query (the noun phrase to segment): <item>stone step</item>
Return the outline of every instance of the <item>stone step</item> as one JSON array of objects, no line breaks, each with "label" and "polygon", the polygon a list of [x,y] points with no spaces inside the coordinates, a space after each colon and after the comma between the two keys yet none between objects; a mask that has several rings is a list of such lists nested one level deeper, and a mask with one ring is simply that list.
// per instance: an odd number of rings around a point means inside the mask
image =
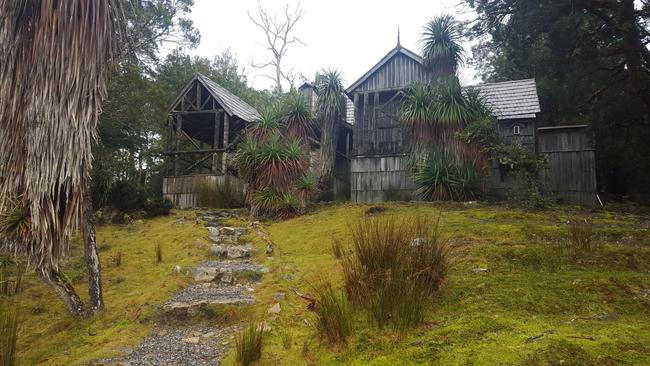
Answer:
[{"label": "stone step", "polygon": [[229,285],[209,283],[199,283],[190,286],[177,293],[173,298],[163,305],[163,311],[166,313],[187,313],[191,315],[192,311],[199,310],[203,307],[210,305],[245,305],[254,303],[255,299],[252,294],[253,288],[248,286],[240,285]]},{"label": "stone step", "polygon": [[240,238],[248,232],[247,228],[235,227],[222,227],[208,226],[208,235],[210,239],[216,244],[231,244],[235,245],[240,242]]},{"label": "stone step", "polygon": [[247,260],[223,260],[221,261],[208,261],[201,263],[193,272],[195,282],[219,282],[231,284],[235,283],[237,278],[244,274],[248,275],[253,274],[260,275],[269,271],[267,269]]},{"label": "stone step", "polygon": [[222,258],[235,259],[242,259],[251,257],[254,253],[254,249],[248,245],[234,245],[214,244],[211,248],[211,254],[218,257]]}]

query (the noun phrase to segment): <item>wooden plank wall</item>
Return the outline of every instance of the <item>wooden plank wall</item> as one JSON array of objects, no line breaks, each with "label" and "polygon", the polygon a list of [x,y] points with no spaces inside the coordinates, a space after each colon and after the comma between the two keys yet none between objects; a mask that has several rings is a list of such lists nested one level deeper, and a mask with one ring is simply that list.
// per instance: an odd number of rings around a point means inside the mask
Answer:
[{"label": "wooden plank wall", "polygon": [[552,196],[561,203],[576,204],[587,206],[592,206],[596,205],[597,184],[596,180],[595,153],[592,142],[588,136],[586,127],[569,127],[565,128],[546,129],[542,128],[538,130],[538,153],[547,156],[549,161],[548,169],[545,173],[545,179],[548,183],[548,188]]},{"label": "wooden plank wall", "polygon": [[351,161],[351,201],[356,202],[379,202],[386,201],[389,194],[403,195],[405,197],[410,197],[415,187],[413,183],[408,177],[406,173],[406,161],[407,157],[403,155],[389,156],[353,157]]},{"label": "wooden plank wall", "polygon": [[229,179],[232,185],[243,191],[244,185],[242,181],[236,177],[221,175],[189,175],[185,176],[163,177],[163,197],[167,198],[173,203],[174,207],[184,209],[184,208],[197,207],[197,195],[198,187],[202,184],[224,184],[225,180]]}]

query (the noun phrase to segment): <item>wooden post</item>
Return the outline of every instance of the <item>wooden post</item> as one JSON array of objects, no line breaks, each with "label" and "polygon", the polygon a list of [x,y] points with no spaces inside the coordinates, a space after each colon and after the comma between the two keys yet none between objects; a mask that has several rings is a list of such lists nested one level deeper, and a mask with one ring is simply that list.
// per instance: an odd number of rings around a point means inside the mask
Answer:
[{"label": "wooden post", "polygon": [[362,152],[362,154],[369,152],[367,149],[374,150],[374,142],[375,138],[371,129],[369,121],[369,114],[368,108],[369,104],[368,102],[370,94],[366,92],[363,96],[363,109],[362,111],[363,115],[364,129],[366,137],[365,138],[369,140],[367,145],[363,144],[369,147],[366,147],[366,151]]},{"label": "wooden post", "polygon": [[227,153],[226,151],[228,147],[229,139],[229,131],[230,119],[228,114],[224,112],[224,120],[223,147],[224,151],[222,154],[222,174],[226,175],[227,163]]},{"label": "wooden post", "polygon": [[[173,121],[174,117],[172,115],[168,115],[167,124],[168,131],[167,136],[167,143],[166,147],[168,153],[172,152],[173,144],[173,127],[174,123]],[[170,175],[172,172],[172,167],[170,163],[169,159],[167,159],[166,170],[166,174]]]},{"label": "wooden post", "polygon": [[[219,148],[219,134],[220,116],[222,112],[220,111],[215,113],[214,129],[213,140],[212,148],[215,149]],[[217,174],[218,170],[218,161],[219,153],[213,153],[212,166],[212,172],[213,174]]]},{"label": "wooden post", "polygon": [[[180,150],[180,145],[182,130],[182,117],[180,113],[176,115],[177,120],[175,138],[175,152],[179,152]],[[176,154],[174,158],[174,176],[177,176],[179,172],[179,154]]]},{"label": "wooden post", "polygon": [[[363,132],[360,130],[362,129],[360,117],[360,113],[361,107],[358,93],[355,93],[353,97],[354,103],[354,122],[353,129],[355,132],[356,137],[357,135],[357,146],[358,146],[360,138],[360,136],[363,136]],[[359,152],[358,147],[357,149],[356,147],[355,152]]]},{"label": "wooden post", "polygon": [[374,94],[373,111],[373,129],[375,130],[377,129],[377,125],[379,114],[379,92],[375,92]]}]

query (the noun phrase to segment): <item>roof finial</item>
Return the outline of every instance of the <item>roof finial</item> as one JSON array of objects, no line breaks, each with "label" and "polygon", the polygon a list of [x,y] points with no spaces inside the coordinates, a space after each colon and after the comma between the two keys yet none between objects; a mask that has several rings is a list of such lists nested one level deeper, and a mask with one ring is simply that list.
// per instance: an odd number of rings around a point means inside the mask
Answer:
[{"label": "roof finial", "polygon": [[401,47],[400,38],[400,28],[398,24],[397,42],[397,47]]}]

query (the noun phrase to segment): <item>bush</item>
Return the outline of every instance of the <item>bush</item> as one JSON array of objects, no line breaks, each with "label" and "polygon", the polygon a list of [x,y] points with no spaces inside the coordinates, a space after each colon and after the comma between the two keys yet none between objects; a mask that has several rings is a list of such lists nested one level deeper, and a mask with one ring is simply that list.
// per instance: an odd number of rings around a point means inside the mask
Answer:
[{"label": "bush", "polygon": [[236,339],[236,360],[239,365],[247,366],[261,358],[263,342],[263,330],[261,326],[259,327],[252,323],[248,328],[238,335]]},{"label": "bush", "polygon": [[330,282],[324,282],[315,288],[316,296],[315,308],[314,309],[318,317],[318,328],[321,334],[325,336],[330,344],[342,344],[347,342],[347,337],[352,333],[352,310],[346,298],[344,293],[340,293],[335,290]]},{"label": "bush", "polygon": [[478,194],[480,190],[481,171],[478,162],[468,161],[459,162],[446,148],[432,148],[425,156],[414,163],[413,174],[413,179],[417,187],[417,195],[421,198],[427,200],[466,200],[475,198]]},{"label": "bush", "polygon": [[108,195],[107,204],[111,207],[116,208],[122,211],[129,211],[142,210],[147,203],[147,198],[145,190],[136,183],[131,181],[118,181],[110,188]]},{"label": "bush", "polygon": [[573,218],[569,220],[569,228],[567,246],[567,251],[570,259],[574,262],[578,262],[586,255],[591,255],[601,249],[601,247],[594,239],[593,222],[591,218]]},{"label": "bush", "polygon": [[213,183],[205,182],[199,185],[197,191],[197,203],[199,206],[211,208],[236,208],[243,207],[244,203],[244,197],[241,191],[226,177],[223,183]]},{"label": "bush", "polygon": [[148,200],[144,208],[145,213],[145,217],[150,218],[169,215],[173,205],[171,201],[163,197],[159,197],[149,200]]},{"label": "bush", "polygon": [[449,267],[449,251],[447,243],[439,238],[439,219],[435,221],[425,217],[397,217],[377,216],[365,218],[352,227],[353,253],[345,258],[343,268],[346,290],[349,298],[355,306],[367,310],[371,319],[380,327],[390,324],[397,329],[403,329],[417,324],[422,320],[428,301],[435,297],[440,286],[446,277]]}]

